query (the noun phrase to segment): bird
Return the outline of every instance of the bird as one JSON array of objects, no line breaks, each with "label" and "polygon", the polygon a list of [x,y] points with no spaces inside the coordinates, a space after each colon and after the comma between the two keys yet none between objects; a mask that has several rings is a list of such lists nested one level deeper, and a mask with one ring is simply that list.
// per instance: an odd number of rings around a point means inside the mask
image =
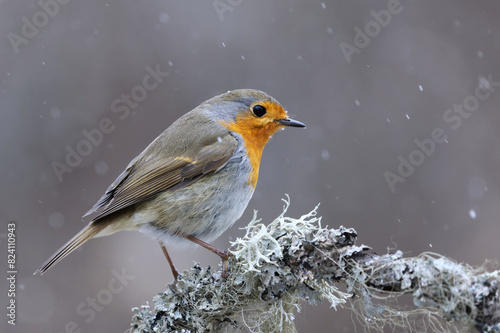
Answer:
[{"label": "bird", "polygon": [[305,124],[290,118],[281,104],[274,98],[262,91],[251,89],[237,89],[216,96],[204,102],[176,120],[131,161],[125,169],[107,189],[100,199],[83,217],[96,214],[88,224],[49,258],[34,274],[41,275],[90,239],[110,235],[122,230],[139,230],[159,242],[176,281],[179,274],[172,261],[166,247],[178,246],[188,240],[205,248],[219,256],[227,264],[229,253],[216,248],[209,243],[217,238],[242,216],[256,188],[263,149],[271,137],[279,130],[289,127],[305,128]]}]

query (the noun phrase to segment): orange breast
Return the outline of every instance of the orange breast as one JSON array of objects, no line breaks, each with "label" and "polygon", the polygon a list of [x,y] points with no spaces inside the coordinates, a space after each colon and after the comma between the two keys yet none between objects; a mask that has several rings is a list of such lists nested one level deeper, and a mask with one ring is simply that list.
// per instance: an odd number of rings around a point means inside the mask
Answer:
[{"label": "orange breast", "polygon": [[243,122],[239,121],[231,123],[224,123],[222,124],[230,130],[235,132],[239,134],[243,137],[244,143],[246,149],[246,153],[250,161],[252,167],[252,171],[249,177],[248,182],[255,188],[258,180],[259,168],[263,150],[266,144],[269,139],[269,136],[260,135],[260,133],[251,129]]},{"label": "orange breast", "polygon": [[232,123],[222,123],[226,128],[239,134],[243,137],[247,155],[251,163],[252,169],[248,182],[255,188],[258,180],[259,168],[263,150],[270,137],[275,133],[276,129],[272,128],[265,129],[257,129],[250,126],[247,121],[241,119]]}]

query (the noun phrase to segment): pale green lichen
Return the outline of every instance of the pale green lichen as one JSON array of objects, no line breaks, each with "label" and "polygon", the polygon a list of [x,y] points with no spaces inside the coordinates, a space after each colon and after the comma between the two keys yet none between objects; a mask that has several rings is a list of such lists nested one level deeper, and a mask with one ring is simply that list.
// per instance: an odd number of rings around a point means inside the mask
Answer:
[{"label": "pale green lichen", "polygon": [[[500,271],[485,272],[483,268],[475,269],[467,265],[458,263],[446,257],[433,253],[425,253],[413,258],[403,258],[400,252],[395,255],[373,256],[369,260],[355,263],[348,279],[349,290],[360,296],[353,304],[353,310],[358,319],[371,330],[383,332],[385,327],[411,332],[499,332],[500,306],[498,302],[497,283],[500,277]],[[395,302],[399,296],[410,293],[417,308],[407,310],[400,307]]]},{"label": "pale green lichen", "polygon": [[269,228],[262,224],[256,224],[261,221],[257,217],[257,211],[254,211],[254,216],[252,221],[245,227],[246,233],[243,238],[238,238],[233,242],[231,242],[233,249],[229,252],[234,255],[236,260],[241,263],[243,269],[249,272],[253,271],[258,272],[263,263],[270,263],[276,265],[278,265],[270,259],[274,256],[277,258],[281,259],[283,254],[282,253],[281,246],[278,242],[269,232]]}]

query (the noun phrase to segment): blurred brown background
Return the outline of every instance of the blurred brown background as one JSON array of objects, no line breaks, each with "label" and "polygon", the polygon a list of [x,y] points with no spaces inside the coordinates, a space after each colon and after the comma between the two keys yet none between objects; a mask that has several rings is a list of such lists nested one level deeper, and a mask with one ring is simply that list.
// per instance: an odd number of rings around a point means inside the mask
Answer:
[{"label": "blurred brown background", "polygon": [[[173,278],[157,243],[138,233],[123,233],[89,242],[42,277],[30,275],[47,257],[85,225],[80,219],[133,157],[177,118],[206,99],[230,89],[247,87],[264,90],[278,99],[293,117],[308,124],[304,131],[290,129],[275,136],[264,152],[258,188],[243,218],[213,244],[220,248],[228,247],[228,240],[241,235],[255,208],[265,222],[280,214],[285,192],[292,196],[291,217],[307,213],[319,202],[324,225],[354,227],[360,235],[359,242],[371,245],[380,253],[396,247],[409,256],[431,250],[473,265],[481,265],[485,259],[497,259],[500,252],[499,112],[500,92],[500,3],[496,1],[402,1],[397,7],[394,1],[143,1],[73,1],[55,6],[51,0],[47,15],[36,1],[0,1],[0,71],[1,217],[0,244],[2,271],[6,270],[6,222],[17,221],[17,327],[6,324],[6,284],[2,277],[0,331],[32,332],[122,332],[128,329],[132,307],[145,304]],[[297,317],[299,332],[353,332],[354,327],[348,310],[332,311],[327,306],[311,307],[305,304]],[[84,130],[96,129],[103,118],[110,119],[114,127],[59,182],[51,165],[54,161],[65,163],[67,147],[84,149]],[[218,258],[202,249],[172,251],[174,261],[182,271],[197,261],[205,265],[218,265]],[[400,156],[408,160],[411,154],[421,164],[392,191],[383,175],[387,170],[396,174]],[[480,94],[490,93],[469,115],[445,122],[447,110],[466,101],[472,103],[477,86]],[[414,141],[429,139],[434,128],[443,128],[448,141],[437,145],[429,157],[413,152],[418,148]],[[148,67],[170,73],[159,85],[144,96],[137,95]],[[347,60],[339,45],[354,44],[356,26],[364,31],[366,24],[372,37]],[[128,114],[113,112],[112,102],[131,92],[143,99]],[[379,14],[380,25],[371,12],[392,9],[391,18]],[[114,274],[124,271],[129,278],[119,283],[114,280]],[[91,301],[98,296],[102,300],[92,311]],[[26,21],[40,25],[35,34]]]}]

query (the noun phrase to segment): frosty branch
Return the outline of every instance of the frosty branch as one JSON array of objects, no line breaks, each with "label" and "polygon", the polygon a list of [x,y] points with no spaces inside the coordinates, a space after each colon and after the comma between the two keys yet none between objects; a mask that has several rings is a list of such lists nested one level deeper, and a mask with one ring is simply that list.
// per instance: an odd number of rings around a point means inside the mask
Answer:
[{"label": "frosty branch", "polygon": [[[285,201],[284,212],[267,227],[255,218],[246,228],[246,235],[232,243],[229,277],[225,280],[220,277],[220,273],[197,265],[181,275],[177,284],[154,298],[155,307],[143,306],[133,316],[130,332],[242,332],[295,332],[294,313],[300,310],[300,303],[306,301],[314,305],[327,300],[333,308],[349,304],[362,325],[368,330],[382,331],[384,327],[407,331],[422,331],[445,332],[453,331],[488,332],[500,332],[500,305],[498,295],[499,270],[489,272],[484,269],[476,269],[436,254],[425,253],[416,257],[404,258],[400,250],[393,254],[377,255],[366,245],[355,246],[357,235],[355,229],[342,227],[335,229],[321,226],[321,218],[316,217],[316,210],[297,219],[284,216],[290,201]],[[394,301],[403,294],[412,295],[416,308],[408,310],[400,309]],[[337,286],[343,286],[345,291],[340,291]]]}]

